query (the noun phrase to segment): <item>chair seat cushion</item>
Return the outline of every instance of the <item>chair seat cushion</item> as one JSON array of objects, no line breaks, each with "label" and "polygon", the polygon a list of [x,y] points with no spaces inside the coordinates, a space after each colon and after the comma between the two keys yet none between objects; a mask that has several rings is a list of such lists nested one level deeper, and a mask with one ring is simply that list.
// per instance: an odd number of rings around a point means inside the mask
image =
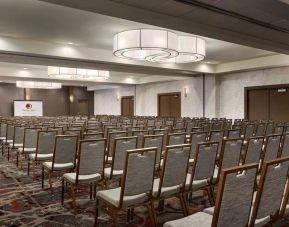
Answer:
[{"label": "chair seat cushion", "polygon": [[[96,196],[102,200],[103,200],[117,207],[119,206],[120,196],[121,189],[119,186],[118,188],[107,190],[98,191]],[[140,194],[131,196],[124,196],[123,199],[123,205],[121,206],[126,207],[135,204],[139,204],[144,202],[148,200],[148,197],[146,193],[144,193]]]},{"label": "chair seat cushion", "polygon": [[107,162],[111,163],[112,161],[112,157],[108,156],[107,158]]},{"label": "chair seat cushion", "polygon": [[[14,148],[18,148],[18,149],[24,146],[22,145],[24,144],[19,143],[15,143],[14,146]],[[9,146],[12,147],[13,147],[13,143],[9,143]]]},{"label": "chair seat cushion", "polygon": [[[208,186],[208,182],[207,179],[203,179],[201,180],[193,180],[192,185],[192,191],[196,191],[204,187]],[[186,190],[188,190],[190,186],[191,174],[187,174],[186,180],[186,184],[185,186]]]},{"label": "chair seat cushion", "polygon": [[[177,193],[180,191],[181,185],[174,185],[176,186],[166,187],[162,187],[160,195],[161,197],[165,197],[176,194]],[[158,178],[154,180],[153,189],[153,194],[152,192],[153,197],[157,197],[158,196],[158,192],[159,188],[160,178]]]},{"label": "chair seat cushion", "polygon": [[194,163],[194,159],[192,158],[189,159],[189,164],[193,164]]},{"label": "chair seat cushion", "polygon": [[[46,160],[51,160],[53,157],[53,153],[49,153],[51,154],[37,154],[37,160],[41,161]],[[36,153],[31,153],[33,154],[29,154],[29,158],[32,160],[36,160]]]},{"label": "chair seat cushion", "polygon": [[[86,183],[93,182],[97,181],[101,179],[101,174],[95,173],[96,174],[80,175],[78,177],[78,182],[81,183]],[[76,181],[76,173],[66,173],[63,175],[63,179],[64,178],[69,181],[73,183],[77,182]]]},{"label": "chair seat cushion", "polygon": [[104,171],[104,176],[107,178],[114,177],[118,178],[116,177],[121,177],[123,174],[123,170],[113,170],[112,176],[110,176],[111,172],[111,168],[109,167],[107,168],[105,168]]},{"label": "chair seat cushion", "polygon": [[[68,163],[64,163],[58,164],[60,163],[54,163],[54,170],[65,170],[72,169],[74,168],[74,164],[70,162]],[[43,166],[46,168],[50,170],[52,169],[52,162],[45,162],[44,161]]]},{"label": "chair seat cushion", "polygon": [[13,143],[13,140],[6,140],[6,143]]},{"label": "chair seat cushion", "polygon": [[5,140],[7,138],[5,137],[0,137],[0,140]]},{"label": "chair seat cushion", "polygon": [[22,146],[20,149],[19,147],[19,151],[25,153],[35,153],[36,152],[36,148],[24,148],[24,152]]},{"label": "chair seat cushion", "polygon": [[204,209],[203,212],[208,214],[213,215],[214,211],[214,208],[216,207],[211,207]]},{"label": "chair seat cushion", "polygon": [[192,227],[194,226],[199,227],[197,226],[204,227],[211,227],[212,219],[213,216],[202,212],[199,212],[177,220],[167,222],[162,226],[165,227]]},{"label": "chair seat cushion", "polygon": [[270,222],[270,216],[266,216],[266,217],[258,219],[255,220],[254,227],[261,227],[265,225],[269,222]]}]

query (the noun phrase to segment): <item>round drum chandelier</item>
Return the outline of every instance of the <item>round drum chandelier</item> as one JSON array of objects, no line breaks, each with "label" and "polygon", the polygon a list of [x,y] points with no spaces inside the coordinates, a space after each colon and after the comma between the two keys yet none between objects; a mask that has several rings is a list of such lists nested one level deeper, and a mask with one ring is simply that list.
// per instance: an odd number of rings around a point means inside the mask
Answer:
[{"label": "round drum chandelier", "polygon": [[172,32],[164,30],[150,29],[134,29],[117,33],[114,37],[113,54],[117,57],[123,58],[131,60],[144,60],[152,62],[165,62],[184,63],[195,62],[203,60],[205,56],[205,40],[198,37],[190,36],[179,36]]},{"label": "round drum chandelier", "polygon": [[48,66],[48,76],[52,78],[62,79],[66,79],[85,80],[105,80],[109,78],[109,71],[96,70],[90,69],[84,69],[74,68],[62,67]]}]

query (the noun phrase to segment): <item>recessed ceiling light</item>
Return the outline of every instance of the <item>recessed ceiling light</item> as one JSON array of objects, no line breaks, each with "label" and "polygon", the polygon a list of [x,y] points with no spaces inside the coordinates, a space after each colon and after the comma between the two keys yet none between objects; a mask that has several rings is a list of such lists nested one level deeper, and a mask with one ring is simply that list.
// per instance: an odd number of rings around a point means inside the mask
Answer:
[{"label": "recessed ceiling light", "polygon": [[27,68],[22,68],[25,70],[27,70]]},{"label": "recessed ceiling light", "polygon": [[75,43],[71,42],[68,42],[69,45],[73,45]]}]

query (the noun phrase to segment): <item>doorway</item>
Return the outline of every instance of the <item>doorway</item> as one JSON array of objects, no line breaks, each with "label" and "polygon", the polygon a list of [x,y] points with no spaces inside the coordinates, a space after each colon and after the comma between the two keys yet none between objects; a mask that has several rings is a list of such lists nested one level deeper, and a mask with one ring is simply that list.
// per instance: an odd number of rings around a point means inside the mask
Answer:
[{"label": "doorway", "polygon": [[88,115],[89,111],[89,109],[88,100],[78,100],[79,115]]},{"label": "doorway", "polygon": [[272,86],[267,86],[251,87],[245,88],[245,117],[251,120],[272,120],[277,122],[280,121],[289,121],[289,85],[270,85]]},{"label": "doorway", "polygon": [[168,93],[158,94],[158,116],[163,117],[171,117],[180,118],[181,116],[181,93],[179,92],[175,92],[177,93]]},{"label": "doorway", "polygon": [[124,116],[134,116],[134,96],[125,96],[121,97],[121,115]]}]

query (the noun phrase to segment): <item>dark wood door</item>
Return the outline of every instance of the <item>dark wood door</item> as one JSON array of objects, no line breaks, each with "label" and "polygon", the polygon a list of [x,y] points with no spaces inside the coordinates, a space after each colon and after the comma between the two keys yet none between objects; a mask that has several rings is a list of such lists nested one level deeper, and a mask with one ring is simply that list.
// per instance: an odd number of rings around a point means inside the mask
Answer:
[{"label": "dark wood door", "polygon": [[181,94],[179,93],[168,93],[164,94],[159,94],[158,97],[158,115],[161,117],[171,117],[180,118],[181,116]]},{"label": "dark wood door", "polygon": [[270,90],[266,89],[258,90],[249,90],[247,95],[248,101],[248,110],[247,108],[248,114],[248,119],[251,120],[268,120],[269,118],[269,91]]},{"label": "dark wood door", "polygon": [[269,101],[270,108],[269,106],[270,114],[270,119],[276,121],[289,121],[289,89],[283,88],[279,89],[270,89],[270,103]]},{"label": "dark wood door", "polygon": [[88,102],[88,100],[80,100],[78,101],[79,107],[79,114],[82,115],[88,115],[89,111]]},{"label": "dark wood door", "polygon": [[126,116],[134,116],[134,97],[132,96],[126,96],[121,98],[121,115]]}]

